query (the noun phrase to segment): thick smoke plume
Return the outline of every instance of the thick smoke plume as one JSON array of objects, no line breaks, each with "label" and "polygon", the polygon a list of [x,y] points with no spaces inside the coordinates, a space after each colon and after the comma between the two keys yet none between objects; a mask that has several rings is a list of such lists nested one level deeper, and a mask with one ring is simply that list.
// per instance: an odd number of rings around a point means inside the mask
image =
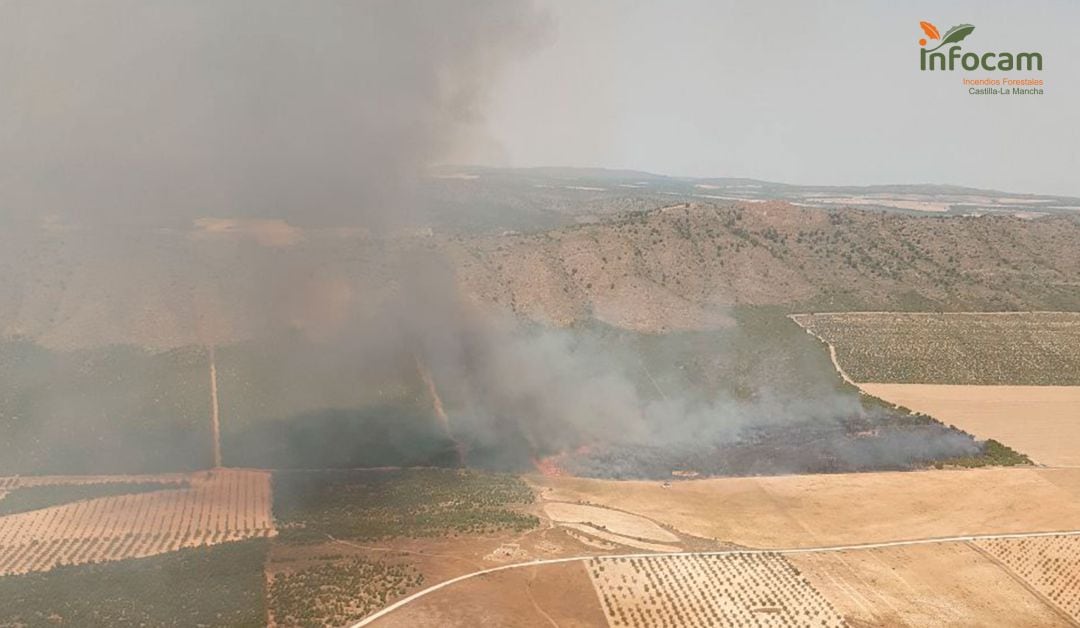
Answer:
[{"label": "thick smoke plume", "polygon": [[[204,345],[218,345],[217,359],[239,361],[227,344],[238,336],[269,344],[279,342],[282,327],[301,331],[310,347],[258,362],[259,371],[277,370],[262,397],[281,391],[281,401],[251,411],[296,419],[312,408],[336,411],[360,403],[354,389],[365,386],[347,376],[358,362],[384,380],[364,401],[400,386],[387,373],[423,380],[429,402],[446,408],[442,432],[456,439],[465,462],[508,468],[593,443],[610,443],[641,457],[641,447],[677,449],[689,443],[720,445],[742,440],[747,430],[799,424],[836,425],[839,418],[865,418],[855,397],[830,394],[797,402],[762,394],[751,400],[685,387],[664,390],[638,356],[587,333],[546,329],[495,311],[462,295],[450,264],[424,243],[394,244],[410,223],[418,181],[426,170],[479,131],[486,91],[511,60],[544,41],[548,20],[526,0],[443,2],[408,0],[309,1],[289,0],[109,0],[58,2],[9,0],[0,4],[0,213],[6,223],[45,221],[53,230],[73,228],[80,238],[96,238],[114,228],[147,227],[115,250],[106,250],[107,266],[142,276],[127,265],[167,266],[178,261],[202,274],[178,302],[165,295],[171,317],[191,325]],[[912,459],[933,446],[910,434],[900,458]],[[187,233],[182,252],[157,245],[160,234]],[[880,456],[871,447],[826,452],[842,458]],[[225,428],[236,415],[236,399],[225,396]],[[355,239],[313,239],[308,233],[340,232]],[[339,246],[331,255],[311,255],[312,247]],[[228,256],[244,256],[244,277]],[[126,259],[136,249],[146,257]]]},{"label": "thick smoke plume", "polygon": [[[401,292],[413,302],[394,311],[412,313],[396,320],[397,329],[428,363],[433,382],[444,391],[438,403],[445,404],[451,431],[464,440],[468,463],[519,470],[524,461],[554,456],[568,458],[558,464],[568,471],[601,477],[666,477],[681,468],[712,474],[827,472],[909,468],[943,458],[976,454],[980,450],[971,437],[932,423],[898,425],[885,409],[865,407],[856,393],[835,390],[826,357],[818,367],[787,366],[782,353],[756,364],[763,370],[788,370],[787,376],[811,385],[807,391],[784,391],[782,381],[764,376],[751,398],[738,398],[727,389],[697,385],[681,371],[686,364],[660,364],[650,369],[645,362],[654,358],[612,337],[620,334],[585,328],[563,330],[523,323],[507,313],[469,303],[445,287],[455,285],[448,272],[429,266],[425,272],[408,275],[425,281]],[[734,352],[718,347],[717,360],[738,360]],[[726,332],[729,339],[744,333],[733,328]]]},{"label": "thick smoke plume", "polygon": [[427,2],[416,0],[301,1],[293,0],[111,0],[56,2],[6,0],[0,6],[0,212],[29,217],[56,213],[82,219],[186,224],[202,216],[273,218],[309,225],[393,226],[410,208],[410,192],[426,165],[443,157],[480,126],[480,107],[492,81],[517,54],[533,48],[546,31],[546,20],[525,0],[471,0],[467,2]]}]

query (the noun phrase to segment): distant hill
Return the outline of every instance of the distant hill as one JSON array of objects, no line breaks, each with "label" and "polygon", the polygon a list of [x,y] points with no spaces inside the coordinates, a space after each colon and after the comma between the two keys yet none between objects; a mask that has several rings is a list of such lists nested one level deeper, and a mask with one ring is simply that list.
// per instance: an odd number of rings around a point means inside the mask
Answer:
[{"label": "distant hill", "polygon": [[609,323],[645,331],[704,328],[724,324],[724,308],[736,305],[779,305],[794,310],[955,310],[1080,309],[1080,217],[1058,216],[1029,220],[1004,215],[941,217],[849,209],[833,211],[773,202],[735,205],[691,204],[623,214],[600,224],[567,227],[538,234],[464,240],[451,246],[461,266],[463,280],[472,292],[531,317],[563,324],[593,315]]},{"label": "distant hill", "polygon": [[422,186],[423,218],[437,228],[468,231],[541,230],[569,224],[594,221],[609,214],[684,201],[711,203],[786,201],[798,206],[828,209],[850,207],[916,214],[962,215],[999,213],[1029,217],[1045,215],[1080,214],[1079,198],[1008,192],[942,184],[900,184],[857,186],[798,185],[734,177],[693,178],[667,176],[638,171],[591,168],[535,168],[505,169],[445,166],[433,170]]},{"label": "distant hill", "polygon": [[[816,206],[809,202],[759,199],[777,189],[742,179],[682,180],[635,172],[550,169],[529,170],[444,169],[435,172],[425,186],[427,223],[380,234],[355,226],[310,227],[269,216],[251,220],[207,217],[167,225],[121,224],[54,216],[8,221],[0,232],[0,338],[22,337],[57,349],[130,343],[157,348],[236,341],[284,327],[314,333],[343,324],[359,310],[374,311],[393,290],[409,252],[444,253],[467,294],[539,321],[563,325],[592,318],[633,330],[706,329],[728,324],[732,305],[770,305],[791,311],[864,310],[1080,310],[1080,211],[1003,210],[971,212]],[[908,203],[941,203],[940,194],[999,194],[948,187],[903,186]],[[842,189],[816,189],[814,199],[846,198]],[[886,188],[857,191],[868,198]],[[1057,203],[1047,197],[1027,205]],[[1009,202],[1019,206],[1024,199],[1014,194]],[[917,196],[914,189],[940,196]]]}]

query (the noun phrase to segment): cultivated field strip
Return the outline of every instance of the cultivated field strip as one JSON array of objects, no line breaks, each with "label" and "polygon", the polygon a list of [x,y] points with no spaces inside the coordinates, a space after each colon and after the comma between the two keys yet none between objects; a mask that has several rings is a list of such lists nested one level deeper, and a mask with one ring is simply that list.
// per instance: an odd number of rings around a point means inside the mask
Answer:
[{"label": "cultivated field strip", "polygon": [[1036,538],[978,540],[975,544],[1014,571],[1034,588],[1071,615],[1074,620],[1080,621],[1080,536],[1045,536]]},{"label": "cultivated field strip", "polygon": [[1040,312],[980,313],[848,312],[792,315],[793,320],[834,347],[839,365],[855,382],[941,384],[1063,386],[1080,385],[1080,312]]},{"label": "cultivated field strip", "polygon": [[781,555],[774,553],[734,553],[727,555],[685,555],[627,558],[593,558],[585,564],[610,625],[616,627],[709,626],[816,626],[833,627],[845,625],[844,620],[824,597]]},{"label": "cultivated field strip", "polygon": [[182,476],[190,482],[190,488],[113,496],[88,500],[0,517],[0,575],[6,575],[48,570],[60,565],[88,563],[154,555],[185,548],[274,535],[269,472],[222,469]]}]

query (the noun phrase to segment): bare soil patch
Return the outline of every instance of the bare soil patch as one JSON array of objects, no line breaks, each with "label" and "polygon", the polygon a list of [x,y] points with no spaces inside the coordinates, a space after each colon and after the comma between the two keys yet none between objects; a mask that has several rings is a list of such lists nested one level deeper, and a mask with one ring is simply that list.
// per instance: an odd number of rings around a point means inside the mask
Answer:
[{"label": "bare soil patch", "polygon": [[676,552],[682,549],[678,546],[646,542],[632,538],[608,532],[586,524],[564,523],[564,527],[609,543],[619,544],[627,547],[652,552]]},{"label": "bare soil patch", "polygon": [[451,626],[512,626],[516,628],[581,628],[607,625],[592,586],[581,562],[572,562],[503,571],[465,580],[423,597],[397,610],[372,624],[375,628],[393,628],[404,626],[419,628],[443,628]]},{"label": "bare soil patch", "polygon": [[616,534],[649,540],[664,542],[678,542],[680,538],[649,520],[635,515],[599,507],[561,502],[549,502],[544,505],[544,511],[552,520],[562,523],[587,523]]}]

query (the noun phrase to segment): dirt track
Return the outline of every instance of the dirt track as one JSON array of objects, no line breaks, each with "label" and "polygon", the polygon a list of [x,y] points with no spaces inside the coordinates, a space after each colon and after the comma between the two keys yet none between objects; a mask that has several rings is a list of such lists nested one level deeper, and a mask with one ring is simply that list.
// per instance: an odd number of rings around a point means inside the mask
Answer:
[{"label": "dirt track", "polygon": [[[661,555],[667,557],[757,555],[796,555],[845,552],[857,550],[867,550],[986,540],[1080,536],[1080,529],[1067,531],[1007,534],[1001,535],[978,535],[906,540],[866,544],[797,548],[788,548],[753,550],[726,550],[711,552],[680,552]],[[554,565],[591,560],[595,558],[613,559],[657,557],[654,552],[616,555],[583,556],[538,560],[500,566],[464,574],[429,587],[410,595],[350,626],[350,628],[360,628],[370,625],[396,610],[432,593],[466,580],[510,570],[523,569],[546,565]]]}]

